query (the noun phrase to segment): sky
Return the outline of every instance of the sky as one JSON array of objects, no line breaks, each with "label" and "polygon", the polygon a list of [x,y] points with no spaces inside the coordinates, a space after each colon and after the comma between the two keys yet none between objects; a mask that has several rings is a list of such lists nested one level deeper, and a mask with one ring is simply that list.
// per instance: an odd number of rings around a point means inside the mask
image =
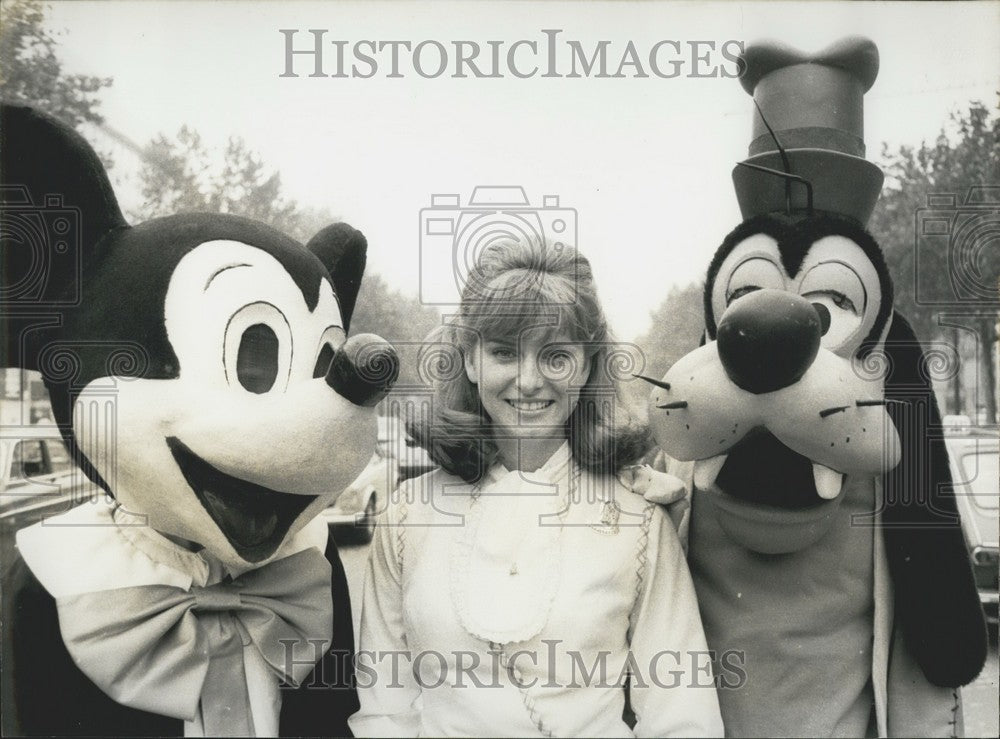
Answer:
[{"label": "sky", "polygon": [[[724,52],[727,44],[771,37],[810,52],[846,35],[868,35],[880,47],[880,76],[865,98],[865,136],[869,159],[877,160],[883,141],[895,147],[934,139],[951,112],[965,110],[972,99],[996,106],[1000,63],[1000,3],[809,3],[379,2],[354,3],[164,2],[52,2],[47,21],[58,34],[65,72],[114,77],[114,85],[101,93],[101,110],[110,126],[141,145],[160,133],[174,136],[183,124],[195,128],[209,146],[221,148],[229,136],[239,136],[281,175],[286,194],[305,206],[323,209],[361,229],[369,239],[369,267],[395,288],[430,302],[453,299],[454,239],[430,223],[468,224],[470,199],[476,187],[521,186],[529,203],[496,224],[523,219],[554,237],[557,226],[591,260],[606,312],[618,338],[631,341],[649,328],[650,314],[673,287],[701,280],[717,244],[740,220],[730,174],[750,143],[752,105]],[[573,41],[589,56],[601,41],[607,41],[607,76],[569,76]],[[117,155],[113,179],[126,211],[142,203],[135,182],[136,161]],[[299,50],[313,48],[311,29],[322,30],[324,77],[313,77],[315,57],[301,54],[292,58],[293,78],[286,73],[286,37]],[[500,77],[476,77],[466,64],[459,70],[456,49],[468,53],[477,43],[479,72],[489,76],[495,51]],[[614,76],[631,43],[645,78],[631,64]],[[549,76],[548,39],[555,38],[557,76]],[[397,76],[392,76],[391,49],[399,51]],[[661,75],[654,74],[648,59],[653,48]],[[343,49],[345,65],[337,66],[337,49]],[[448,62],[438,75],[443,48]]]}]

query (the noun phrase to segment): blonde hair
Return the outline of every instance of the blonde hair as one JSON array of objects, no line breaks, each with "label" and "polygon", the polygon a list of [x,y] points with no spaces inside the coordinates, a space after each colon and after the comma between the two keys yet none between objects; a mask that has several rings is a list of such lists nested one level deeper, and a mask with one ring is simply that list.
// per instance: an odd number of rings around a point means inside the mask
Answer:
[{"label": "blonde hair", "polygon": [[[456,348],[461,360],[453,363],[459,369],[435,383],[434,403],[429,418],[407,424],[411,435],[443,469],[470,482],[479,481],[497,460],[500,453],[492,438],[492,424],[482,405],[478,391],[462,368],[466,359],[482,340],[517,338],[527,328],[547,327],[549,336],[564,335],[582,346],[591,363],[589,375],[580,391],[578,402],[566,423],[566,433],[575,462],[584,469],[601,474],[613,474],[645,453],[651,444],[648,431],[627,408],[611,365],[615,347],[597,294],[589,261],[572,247],[535,242],[505,241],[487,246],[478,257],[463,290],[458,316],[436,336],[434,340]],[[573,367],[564,367],[569,377]]]}]

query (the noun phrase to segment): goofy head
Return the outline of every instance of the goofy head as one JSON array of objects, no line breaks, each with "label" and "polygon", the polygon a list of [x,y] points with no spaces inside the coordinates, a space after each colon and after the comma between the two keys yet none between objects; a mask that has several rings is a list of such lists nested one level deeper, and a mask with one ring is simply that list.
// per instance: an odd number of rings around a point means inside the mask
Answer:
[{"label": "goofy head", "polygon": [[985,630],[959,524],[939,417],[923,352],[909,325],[893,308],[893,288],[880,248],[865,228],[882,186],[882,171],[863,158],[862,99],[878,72],[878,52],[872,41],[852,37],[810,57],[776,43],[748,47],[742,85],[754,98],[756,110],[749,158],[734,169],[733,179],[744,220],[726,237],[709,266],[704,294],[706,328],[704,345],[679,360],[656,385],[650,400],[650,419],[658,444],[675,459],[694,462],[694,492],[730,539],[760,556],[777,556],[823,546],[853,476],[877,477],[882,493],[862,525],[882,526],[898,614],[912,649],[931,682],[952,686],[968,682],[979,672],[985,655]]},{"label": "goofy head", "polygon": [[375,434],[375,404],[389,391],[399,369],[393,349],[376,335],[346,336],[365,265],[366,242],[361,233],[342,223],[322,229],[306,246],[263,224],[234,216],[211,214],[176,215],[129,227],[123,218],[104,169],[91,147],[74,131],[28,108],[4,107],[2,122],[4,217],[5,365],[40,370],[49,390],[57,423],[84,470],[124,508],[164,535],[209,551],[232,570],[245,570],[267,561],[365,467]]}]

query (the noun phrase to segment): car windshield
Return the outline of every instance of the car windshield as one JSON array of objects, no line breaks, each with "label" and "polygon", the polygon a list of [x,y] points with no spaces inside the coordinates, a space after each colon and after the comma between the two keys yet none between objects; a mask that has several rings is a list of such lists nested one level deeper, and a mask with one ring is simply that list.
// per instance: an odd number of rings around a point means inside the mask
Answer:
[{"label": "car windshield", "polygon": [[997,510],[1000,505],[1000,464],[1000,456],[994,452],[967,453],[960,458],[964,474],[969,483],[975,504],[982,509]]}]

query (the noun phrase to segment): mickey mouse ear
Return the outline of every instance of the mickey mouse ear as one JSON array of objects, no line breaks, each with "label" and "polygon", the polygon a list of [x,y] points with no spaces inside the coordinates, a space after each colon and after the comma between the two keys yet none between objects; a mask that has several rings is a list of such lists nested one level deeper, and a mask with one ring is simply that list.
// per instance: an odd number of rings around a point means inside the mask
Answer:
[{"label": "mickey mouse ear", "polygon": [[366,264],[367,240],[362,233],[348,224],[341,222],[323,228],[307,243],[307,248],[317,256],[327,269],[339,302],[345,331],[348,330]]},{"label": "mickey mouse ear", "polygon": [[0,308],[5,320],[2,364],[30,368],[35,365],[30,351],[25,348],[25,330],[38,322],[38,314],[56,314],[78,303],[81,270],[92,258],[99,240],[112,229],[127,227],[103,165],[91,146],[71,128],[31,108],[2,105],[0,109],[0,242]]}]

